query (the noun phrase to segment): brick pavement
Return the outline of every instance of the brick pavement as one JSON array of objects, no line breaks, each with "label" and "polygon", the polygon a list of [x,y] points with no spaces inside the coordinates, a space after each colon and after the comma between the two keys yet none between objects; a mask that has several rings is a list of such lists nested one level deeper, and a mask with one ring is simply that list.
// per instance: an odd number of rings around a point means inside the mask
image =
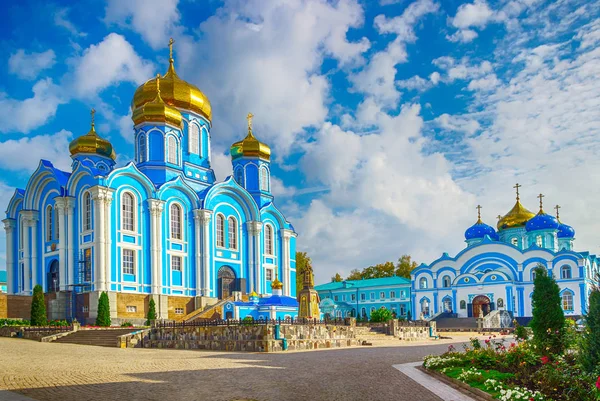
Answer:
[{"label": "brick pavement", "polygon": [[420,360],[427,354],[440,353],[447,349],[446,344],[403,347],[366,347],[316,351],[261,354],[149,349],[126,349],[95,347],[70,344],[41,343],[27,340],[0,338],[0,390],[10,390],[38,400],[180,400],[226,401],[237,400],[381,400],[440,401],[438,397],[397,370],[392,365]]}]

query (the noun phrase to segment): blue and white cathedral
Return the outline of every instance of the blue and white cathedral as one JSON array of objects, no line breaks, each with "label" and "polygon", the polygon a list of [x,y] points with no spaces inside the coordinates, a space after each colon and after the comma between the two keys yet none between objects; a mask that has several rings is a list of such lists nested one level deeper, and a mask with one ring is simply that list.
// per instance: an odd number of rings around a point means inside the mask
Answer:
[{"label": "blue and white cathedral", "polygon": [[246,138],[230,146],[234,176],[217,183],[211,165],[211,141],[212,113],[208,98],[196,87],[180,78],[175,71],[171,44],[170,64],[165,76],[158,75],[136,89],[131,106],[134,126],[135,160],[123,167],[116,168],[114,147],[96,132],[93,117],[90,132],[73,140],[69,146],[72,162],[70,171],[58,170],[50,161],[42,160],[24,188],[16,190],[8,206],[4,223],[7,245],[7,289],[9,294],[29,295],[37,283],[47,292],[56,293],[56,301],[67,317],[71,308],[85,320],[95,317],[98,295],[108,291],[112,316],[125,319],[145,318],[149,298],[155,299],[159,318],[180,318],[204,305],[229,297],[235,292],[266,295],[271,293],[271,282],[279,276],[282,296],[296,297],[295,257],[296,235],[293,227],[274,204],[270,178],[270,147],[255,138],[252,128],[252,115],[248,114],[248,128]]},{"label": "blue and white cathedral", "polygon": [[432,318],[441,313],[449,313],[459,318],[464,318],[485,316],[495,310],[506,310],[515,318],[523,317],[525,321],[532,316],[532,297],[535,274],[534,269],[541,264],[555,279],[560,288],[561,303],[566,317],[578,318],[586,313],[589,294],[596,281],[600,259],[588,252],[574,251],[575,230],[559,220],[559,205],[555,207],[556,217],[543,211],[543,195],[539,195],[539,211],[536,215],[521,205],[517,183],[517,199],[513,208],[505,216],[498,216],[497,230],[482,222],[479,208],[478,221],[465,231],[466,248],[454,257],[444,254],[429,265],[423,264],[412,271],[412,311],[415,318]]}]

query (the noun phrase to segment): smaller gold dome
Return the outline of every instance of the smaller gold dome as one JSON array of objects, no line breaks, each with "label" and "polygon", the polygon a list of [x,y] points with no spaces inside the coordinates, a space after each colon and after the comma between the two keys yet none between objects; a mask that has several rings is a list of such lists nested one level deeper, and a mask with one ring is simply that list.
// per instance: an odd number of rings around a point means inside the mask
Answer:
[{"label": "smaller gold dome", "polygon": [[248,121],[248,134],[244,139],[233,144],[230,149],[230,151],[233,161],[241,157],[257,157],[269,161],[270,159],[271,151],[269,146],[261,142],[253,135],[252,128],[252,118],[253,116],[250,112],[247,117]]},{"label": "smaller gold dome", "polygon": [[257,299],[258,295],[255,291],[253,291],[251,292],[249,297],[256,297]]},{"label": "smaller gold dome", "polygon": [[167,123],[175,126],[180,127],[182,122],[183,117],[177,109],[166,104],[161,97],[160,80],[160,76],[158,73],[156,79],[156,88],[155,86],[156,94],[155,99],[152,101],[144,104],[134,110],[132,117],[134,124],[137,125],[143,122],[150,122]]},{"label": "smaller gold dome", "polygon": [[95,123],[94,119],[95,115],[95,111],[93,108],[91,111],[92,118],[90,131],[86,134],[79,137],[70,142],[69,149],[71,156],[83,153],[92,154],[96,154],[110,158],[115,161],[116,157],[112,144],[108,141],[98,136],[95,130]]},{"label": "smaller gold dome", "polygon": [[516,202],[512,209],[504,216],[500,218],[497,224],[497,229],[500,230],[518,227],[524,227],[528,220],[529,220],[536,215],[524,207],[520,202],[519,193],[519,189],[522,185],[516,184],[517,194]]},{"label": "smaller gold dome", "polygon": [[274,290],[280,290],[283,288],[283,284],[282,282],[278,280],[278,278],[277,273],[275,279],[271,284],[271,288]]}]

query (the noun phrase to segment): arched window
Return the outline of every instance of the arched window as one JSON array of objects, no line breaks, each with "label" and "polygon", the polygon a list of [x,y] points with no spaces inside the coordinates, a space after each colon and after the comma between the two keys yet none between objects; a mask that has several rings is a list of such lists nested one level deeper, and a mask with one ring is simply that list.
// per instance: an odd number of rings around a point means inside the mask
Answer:
[{"label": "arched window", "polygon": [[192,123],[188,126],[190,127],[189,132],[189,152],[193,154],[200,154],[199,149],[199,145],[200,141],[199,136],[199,129],[198,125]]},{"label": "arched window", "polygon": [[574,310],[573,303],[573,293],[569,291],[565,291],[562,295],[562,306],[563,310],[568,311],[572,311]]},{"label": "arched window", "polygon": [[141,134],[139,138],[138,147],[138,159],[140,163],[146,161],[147,159],[147,154],[146,139],[145,135]]},{"label": "arched window", "polygon": [[565,265],[561,267],[561,278],[564,279],[568,279],[572,278],[571,269],[571,267],[567,265]]},{"label": "arched window", "polygon": [[170,207],[170,220],[171,238],[173,239],[182,240],[182,222],[181,207],[177,204],[173,203]]},{"label": "arched window", "polygon": [[135,211],[134,202],[135,202],[133,194],[128,192],[124,192],[122,198],[122,229],[128,231],[134,231],[134,225]]},{"label": "arched window", "polygon": [[260,172],[260,190],[263,191],[268,191],[269,189],[269,184],[268,186],[269,179],[269,175],[268,171],[265,167],[261,167]]},{"label": "arched window", "polygon": [[174,164],[178,164],[178,151],[177,142],[176,138],[172,135],[171,134],[168,138],[168,157],[167,161],[170,163]]},{"label": "arched window", "polygon": [[449,288],[451,285],[451,281],[449,276],[444,276],[442,280],[442,284],[443,288]]},{"label": "arched window", "polygon": [[542,237],[541,235],[537,235],[536,238],[536,246],[541,247],[543,246],[543,242]]},{"label": "arched window", "polygon": [[272,226],[266,224],[265,229],[265,253],[269,255],[273,255],[273,230]]},{"label": "arched window", "polygon": [[518,246],[518,239],[514,237],[515,238],[511,238],[511,244],[514,246]]},{"label": "arched window", "polygon": [[466,302],[465,300],[461,300],[460,303],[460,309],[462,310],[466,309]]},{"label": "arched window", "polygon": [[46,241],[52,241],[53,237],[53,210],[52,206],[48,205],[46,211]]},{"label": "arched window", "polygon": [[427,287],[427,279],[423,277],[419,281],[419,288],[422,289],[426,289]]},{"label": "arched window", "polygon": [[238,184],[242,186],[244,185],[243,180],[243,169],[240,167],[239,167],[235,170],[234,177],[235,179]]},{"label": "arched window", "polygon": [[536,272],[534,271],[532,271],[531,278],[532,276],[532,281],[535,281],[536,277]]},{"label": "arched window", "polygon": [[54,237],[57,241],[60,237],[59,234],[59,230],[60,220],[58,210],[57,208],[54,208]]},{"label": "arched window", "polygon": [[83,216],[84,224],[84,230],[91,230],[92,228],[92,209],[91,194],[87,191],[84,196],[84,212]]},{"label": "arched window", "polygon": [[223,216],[219,214],[216,219],[216,242],[218,247],[224,247],[224,218]]},{"label": "arched window", "polygon": [[231,249],[237,249],[237,223],[235,218],[233,217],[229,217],[228,222],[229,245],[230,250]]},{"label": "arched window", "polygon": [[429,301],[425,298],[424,297],[421,301],[421,311],[424,317],[430,316],[429,315]]}]

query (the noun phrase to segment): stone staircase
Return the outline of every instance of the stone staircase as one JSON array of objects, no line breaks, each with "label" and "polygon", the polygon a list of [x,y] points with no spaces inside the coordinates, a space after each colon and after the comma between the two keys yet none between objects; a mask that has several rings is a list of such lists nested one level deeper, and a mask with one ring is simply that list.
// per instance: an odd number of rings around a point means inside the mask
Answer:
[{"label": "stone staircase", "polygon": [[202,308],[197,309],[183,317],[180,321],[184,321],[188,322],[200,319],[207,320],[224,319],[223,306],[226,302],[235,300],[233,296],[221,300],[215,304]]},{"label": "stone staircase", "polygon": [[472,331],[477,330],[477,319],[473,317],[467,318],[444,317],[436,319],[437,329],[439,331]]},{"label": "stone staircase", "polygon": [[386,327],[356,327],[356,338],[360,340],[361,344],[364,340],[368,343],[375,344],[379,342],[388,342],[392,340],[398,340],[394,336],[386,334]]},{"label": "stone staircase", "polygon": [[117,347],[117,337],[126,334],[140,330],[138,329],[95,329],[91,330],[81,329],[78,331],[57,339],[53,342],[60,343],[64,343],[110,347]]}]

